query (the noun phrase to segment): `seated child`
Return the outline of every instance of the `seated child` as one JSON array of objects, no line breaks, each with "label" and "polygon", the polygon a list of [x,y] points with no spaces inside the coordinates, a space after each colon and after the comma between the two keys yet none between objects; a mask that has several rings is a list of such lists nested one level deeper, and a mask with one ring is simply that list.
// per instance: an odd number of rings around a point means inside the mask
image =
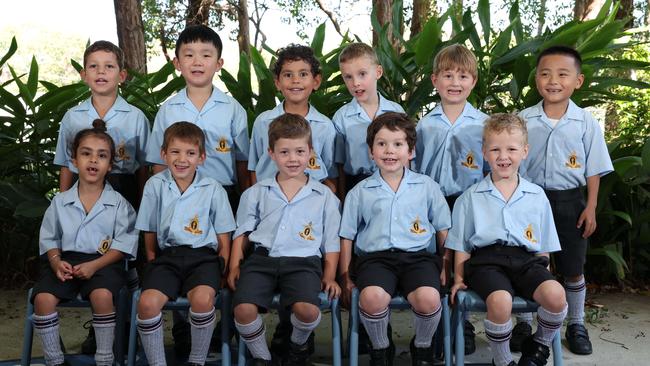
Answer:
[{"label": "seated child", "polygon": [[73,139],[71,149],[71,162],[78,172],[78,180],[67,190],[54,197],[44,216],[40,232],[40,254],[47,254],[48,262],[43,261],[39,280],[34,287],[31,301],[34,305],[33,323],[35,332],[41,339],[46,365],[64,365],[64,359],[59,340],[59,318],[55,308],[59,302],[74,299],[79,293],[84,300],[90,300],[93,314],[92,324],[96,335],[96,346],[95,361],[97,365],[113,365],[113,346],[116,317],[114,301],[120,289],[126,285],[125,257],[135,257],[137,250],[138,234],[134,227],[136,215],[131,205],[104,180],[111,169],[115,156],[115,146],[111,137],[107,134],[105,122],[98,119],[93,124],[93,128],[79,131]]},{"label": "seated child", "polygon": [[[433,365],[432,339],[440,319],[441,309],[439,292],[441,284],[445,282],[440,259],[434,252],[442,249],[450,223],[450,213],[438,184],[429,177],[411,171],[407,168],[413,156],[416,139],[415,125],[404,113],[388,112],[376,118],[368,127],[366,141],[378,170],[355,186],[346,197],[340,230],[341,242],[341,252],[339,272],[344,284],[344,296],[348,297],[355,284],[360,290],[359,306],[361,322],[367,331],[372,345],[370,365],[392,365],[394,346],[387,335],[390,313],[388,307],[391,298],[399,292],[407,298],[413,309],[415,334],[410,347],[412,355],[413,365]],[[354,271],[350,267],[353,240],[357,257]]]},{"label": "seated child", "polygon": [[[237,229],[234,235],[233,249],[229,267],[228,284],[235,292],[233,299],[235,322],[236,327],[254,358],[254,365],[270,364],[271,356],[266,342],[264,324],[259,313],[269,308],[275,292],[279,289],[281,296],[281,306],[292,311],[290,321],[293,326],[289,344],[288,360],[284,365],[306,365],[309,354],[308,338],[321,320],[319,294],[322,288],[331,298],[340,296],[340,288],[335,281],[339,250],[338,232],[340,220],[339,201],[330,189],[304,172],[312,153],[311,132],[308,122],[301,116],[293,114],[282,114],[269,125],[268,136],[269,146],[268,153],[279,171],[274,177],[262,180],[243,193],[237,213]],[[249,243],[255,246],[252,254],[242,265],[243,253]],[[321,252],[325,252],[323,265]]]},{"label": "seated child", "polygon": [[550,205],[542,189],[520,177],[518,171],[521,161],[526,158],[528,151],[526,123],[520,118],[509,114],[496,114],[486,120],[483,135],[483,156],[490,166],[492,172],[480,182],[473,185],[458,198],[453,209],[452,226],[445,246],[455,251],[455,263],[454,284],[451,292],[452,300],[458,290],[469,288],[477,292],[487,305],[487,315],[484,321],[486,333],[493,355],[493,363],[498,366],[505,365],[515,365],[510,351],[509,342],[513,328],[511,319],[512,297],[516,295],[536,301],[540,306],[537,313],[538,331],[525,340],[522,346],[522,356],[517,365],[541,366],[546,364],[552,340],[561,327],[567,312],[567,307],[564,290],[548,270],[548,253],[560,250],[559,240],[556,232]]},{"label": "seated child", "polygon": [[179,296],[186,296],[190,304],[189,320],[191,327],[191,349],[187,363],[194,365],[204,365],[215,324],[214,298],[220,287],[220,280],[229,256],[230,246],[230,234],[235,226],[226,191],[221,185],[197,168],[206,158],[204,133],[198,125],[188,122],[176,122],[166,129],[161,150],[161,157],[168,168],[150,178],[146,184],[136,226],[144,232],[147,264],[143,275],[142,292],[138,305],[138,330],[149,365],[166,365],[163,343],[163,323],[161,309],[168,300],[174,300]]}]

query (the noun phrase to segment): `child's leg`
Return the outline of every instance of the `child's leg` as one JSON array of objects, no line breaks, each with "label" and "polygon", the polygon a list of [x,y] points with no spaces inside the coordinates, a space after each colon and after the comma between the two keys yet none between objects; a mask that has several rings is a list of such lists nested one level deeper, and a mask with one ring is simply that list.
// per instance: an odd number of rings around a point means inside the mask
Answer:
[{"label": "child's leg", "polygon": [[215,326],[215,315],[214,300],[216,293],[212,287],[204,285],[198,285],[188,292],[188,298],[191,306],[190,311],[191,336],[192,342],[191,351],[187,362],[203,365],[207,357],[211,339]]},{"label": "child's leg", "polygon": [[34,299],[34,313],[32,317],[34,331],[41,339],[46,365],[56,365],[64,363],[64,357],[59,340],[59,317],[56,308],[60,300],[55,296],[49,293],[38,293]]},{"label": "child's leg", "polygon": [[265,327],[262,319],[258,312],[257,305],[246,303],[242,303],[234,307],[235,324],[238,331],[245,342],[248,349],[254,358],[271,361],[271,355],[266,343],[265,332]]},{"label": "child's leg", "polygon": [[293,328],[291,338],[291,342],[297,345],[304,345],[307,341],[311,333],[318,325],[321,319],[321,313],[319,308],[312,304],[304,302],[298,302],[293,304],[292,308],[291,321]]},{"label": "child's leg", "polygon": [[100,288],[92,291],[89,297],[93,312],[93,318],[92,325],[95,331],[96,347],[95,360],[97,365],[101,366],[106,365],[112,365],[114,357],[113,352],[114,334],[116,323],[116,315],[113,302],[113,295],[108,289]]},{"label": "child's leg", "polygon": [[585,280],[583,275],[576,276],[569,276],[565,277],[566,299],[568,304],[567,325],[576,324],[584,324],[584,308],[586,293],[586,287]]},{"label": "child's leg", "polygon": [[498,290],[491,293],[486,299],[487,311],[487,315],[484,321],[486,336],[492,350],[494,364],[498,366],[511,364],[513,361],[509,346],[509,342],[512,330],[512,322],[510,318],[512,309],[512,296],[508,291],[502,290]]},{"label": "child's leg", "polygon": [[376,286],[368,286],[361,291],[359,299],[359,307],[360,319],[367,332],[374,350],[389,348],[390,342],[386,332],[389,322],[390,311],[388,307],[392,296],[386,292],[382,287]]},{"label": "child's leg", "polygon": [[538,328],[534,336],[534,340],[550,348],[554,335],[561,329],[563,321],[567,314],[567,305],[564,290],[560,284],[554,280],[547,280],[538,286],[533,295],[534,300],[540,305],[537,312],[538,320]]},{"label": "child's leg", "polygon": [[149,365],[166,365],[163,337],[163,323],[161,310],[164,305],[169,299],[166,295],[159,291],[154,289],[146,289],[141,295],[138,304],[138,310],[137,323],[138,331]]},{"label": "child's leg", "polygon": [[431,287],[422,286],[413,291],[408,294],[407,298],[412,307],[414,318],[415,337],[413,343],[416,348],[429,348],[434,334],[440,320],[441,310],[439,293],[435,288]]}]

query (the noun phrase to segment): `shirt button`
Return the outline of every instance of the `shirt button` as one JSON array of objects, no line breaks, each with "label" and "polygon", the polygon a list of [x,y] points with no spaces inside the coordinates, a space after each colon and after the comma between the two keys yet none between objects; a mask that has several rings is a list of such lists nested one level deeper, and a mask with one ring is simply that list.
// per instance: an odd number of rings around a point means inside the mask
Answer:
[{"label": "shirt button", "polygon": [[281,226],[281,229],[284,230],[285,230],[285,226]]},{"label": "shirt button", "polygon": [[394,217],[394,220],[397,220],[397,217]]}]

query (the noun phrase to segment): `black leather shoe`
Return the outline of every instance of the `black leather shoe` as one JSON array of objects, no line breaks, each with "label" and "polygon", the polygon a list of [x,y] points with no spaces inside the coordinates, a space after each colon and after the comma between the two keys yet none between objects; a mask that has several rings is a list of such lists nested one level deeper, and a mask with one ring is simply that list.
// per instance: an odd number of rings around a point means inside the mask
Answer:
[{"label": "black leather shoe", "polygon": [[369,366],[392,366],[395,353],[395,346],[391,339],[389,347],[382,349],[370,349],[369,351],[370,359]]},{"label": "black leather shoe", "polygon": [[270,350],[273,355],[286,355],[289,350],[289,346],[290,338],[292,331],[292,326],[290,322],[283,322],[281,321],[276,325],[270,345]]},{"label": "black leather shoe", "polygon": [[175,356],[180,359],[187,358],[191,350],[191,330],[189,322],[185,321],[181,321],[173,325],[172,330],[172,335],[174,342],[174,348]]},{"label": "black leather shoe", "polygon": [[522,355],[518,363],[518,366],[545,366],[550,355],[550,351],[549,347],[539,343],[534,340],[532,335],[524,340],[522,347]]},{"label": "black leather shoe", "polygon": [[[517,366],[517,363],[515,361],[511,361],[507,366]],[[494,360],[492,360],[492,365],[495,366],[496,366],[494,362]]]},{"label": "black leather shoe", "polygon": [[473,354],[476,349],[474,327],[469,320],[464,320],[464,354],[467,355]]},{"label": "black leather shoe", "polygon": [[532,335],[532,327],[526,322],[520,322],[515,325],[512,331],[512,336],[509,343],[511,352],[521,352],[523,341]]},{"label": "black leather shoe", "polygon": [[258,358],[254,358],[250,361],[249,365],[252,366],[269,366],[271,365],[271,361]]},{"label": "black leather shoe", "polygon": [[309,346],[307,341],[305,344],[301,345],[296,344],[290,341],[289,344],[289,350],[287,359],[283,366],[305,366],[308,364],[309,352]]},{"label": "black leather shoe", "polygon": [[88,334],[82,343],[81,348],[81,353],[88,355],[94,355],[96,352],[96,342],[94,329],[92,325],[92,320],[84,322],[83,328],[88,329]]},{"label": "black leather shoe", "polygon": [[411,362],[412,366],[431,366],[434,364],[433,353],[433,347],[431,344],[429,347],[423,348],[419,347],[415,347],[414,342],[415,336],[411,340],[410,344]]},{"label": "black leather shoe", "polygon": [[579,355],[588,355],[593,352],[592,347],[587,330],[583,324],[571,324],[567,326],[566,334],[565,335],[568,343],[569,349],[572,353]]}]

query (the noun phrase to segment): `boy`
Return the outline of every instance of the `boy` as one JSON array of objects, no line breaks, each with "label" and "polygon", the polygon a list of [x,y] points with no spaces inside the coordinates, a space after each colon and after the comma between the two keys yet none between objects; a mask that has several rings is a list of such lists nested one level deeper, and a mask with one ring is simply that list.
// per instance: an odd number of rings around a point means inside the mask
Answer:
[{"label": "boy", "polygon": [[292,44],[278,51],[278,58],[273,69],[275,77],[275,85],[284,97],[284,101],[277,105],[274,109],[264,112],[258,116],[254,123],[251,138],[248,166],[251,176],[252,183],[274,177],[278,170],[267,152],[269,147],[268,138],[269,124],[277,117],[285,113],[289,113],[301,115],[310,123],[313,139],[312,155],[309,159],[306,173],[317,180],[323,182],[333,190],[337,187],[332,179],[338,174],[334,168],[334,147],[336,135],[336,131],[330,119],[318,112],[309,102],[310,94],[320,86],[321,78],[320,63],[310,47]]},{"label": "boy", "polygon": [[342,107],[334,114],[333,121],[337,131],[336,156],[336,163],[341,164],[339,178],[339,194],[342,199],[347,192],[359,182],[368,177],[376,170],[376,166],[369,157],[366,144],[366,131],[368,126],[374,118],[391,111],[403,113],[403,108],[398,104],[384,98],[377,90],[377,81],[384,73],[373,48],[363,43],[352,43],[343,49],[339,57],[339,63],[342,76],[349,93],[353,96],[353,100]]},{"label": "boy", "polygon": [[[413,156],[416,139],[415,124],[403,113],[387,112],[374,119],[368,128],[366,140],[373,160],[379,169],[357,185],[347,194],[341,224],[341,253],[339,271],[344,287],[344,296],[348,297],[355,284],[360,290],[359,304],[361,321],[372,343],[370,365],[392,365],[394,346],[387,335],[389,312],[388,305],[391,299],[398,291],[407,298],[413,309],[415,334],[410,346],[413,365],[433,365],[432,338],[439,322],[441,312],[439,288],[445,281],[439,257],[432,253],[443,246],[450,223],[450,213],[438,186],[431,178],[408,170],[409,162]],[[357,257],[353,277],[350,266],[353,240]]]},{"label": "boy", "polygon": [[[318,295],[322,288],[331,298],[340,296],[340,288],[335,280],[339,252],[338,231],[340,219],[339,201],[330,189],[305,173],[312,151],[310,125],[301,115],[283,114],[270,122],[268,134],[269,147],[268,152],[278,170],[277,176],[260,181],[243,194],[237,214],[237,224],[227,284],[235,291],[233,299],[235,322],[236,327],[254,358],[254,365],[266,365],[270,363],[271,355],[266,344],[264,325],[259,312],[269,308],[276,288],[281,292],[281,306],[292,311],[290,322],[293,326],[289,344],[287,365],[306,365],[309,349],[308,338],[321,320]],[[244,252],[249,243],[254,245],[253,254],[242,264]],[[321,251],[325,252],[324,265],[321,264]]]},{"label": "boy", "polygon": [[[581,72],[581,56],[576,50],[561,45],[544,50],[538,57],[535,78],[538,91],[543,99],[536,105],[521,112],[520,116],[527,121],[530,137],[530,157],[522,166],[522,175],[543,188],[550,201],[562,248],[560,252],[554,254],[554,268],[564,279],[569,307],[566,336],[570,351],[575,354],[592,354],[592,347],[584,322],[584,305],[586,290],[584,272],[588,239],[596,229],[596,208],[600,177],[614,170],[602,132],[592,115],[575,104],[570,98],[574,91],[581,87],[585,77]],[[586,185],[587,192],[586,204],[581,190]]]},{"label": "boy", "polygon": [[552,340],[561,327],[567,308],[564,290],[548,270],[548,253],[560,250],[559,244],[549,204],[541,188],[518,176],[518,169],[521,162],[528,154],[526,123],[517,116],[506,114],[495,114],[485,122],[482,152],[491,169],[491,173],[460,196],[455,204],[452,218],[453,226],[447,239],[446,247],[455,251],[454,282],[451,292],[452,302],[457,291],[468,287],[478,293],[487,305],[487,315],[484,321],[487,338],[493,354],[493,365],[516,365],[512,358],[508,342],[512,331],[511,313],[512,297],[516,294],[528,299],[533,299],[539,304],[537,332],[525,340],[522,346],[522,356],[517,365],[541,366],[546,364]]},{"label": "boy", "polygon": [[190,302],[191,348],[188,364],[203,365],[206,359],[215,322],[214,298],[220,287],[220,279],[225,270],[230,250],[230,234],[235,228],[234,219],[228,203],[226,191],[213,179],[197,168],[206,158],[204,133],[198,126],[189,122],[177,122],[166,129],[161,150],[161,158],[168,168],[150,178],[146,185],[136,227],[145,232],[146,259],[148,263],[143,277],[142,292],[138,305],[138,330],[149,365],[166,365],[163,343],[163,329],[161,309],[168,300],[173,300],[180,296],[186,296]]},{"label": "boy", "polygon": [[[477,110],[467,100],[477,80],[477,63],[475,55],[463,45],[454,44],[444,48],[435,56],[431,80],[440,97],[440,104],[420,120],[416,128],[417,133],[415,170],[432,178],[439,184],[451,211],[457,197],[473,184],[481,180],[487,167],[481,156],[483,123],[487,115]],[[465,340],[465,354],[472,354],[475,349],[474,328],[467,318],[464,322]]]}]

